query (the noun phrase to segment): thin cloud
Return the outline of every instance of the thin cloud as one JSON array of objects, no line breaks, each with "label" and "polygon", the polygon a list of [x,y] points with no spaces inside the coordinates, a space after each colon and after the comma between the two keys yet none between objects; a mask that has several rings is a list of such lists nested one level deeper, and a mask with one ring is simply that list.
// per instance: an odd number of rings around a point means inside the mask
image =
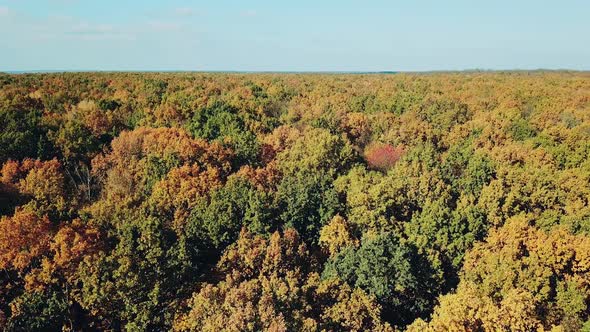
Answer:
[{"label": "thin cloud", "polygon": [[12,16],[13,12],[7,7],[3,6],[0,6],[0,17],[5,17]]},{"label": "thin cloud", "polygon": [[73,4],[78,2],[78,0],[50,0],[50,2],[57,4],[64,4],[68,5],[69,4]]},{"label": "thin cloud", "polygon": [[179,16],[192,16],[196,14],[196,12],[193,8],[187,7],[183,7],[179,8],[176,8],[174,11],[175,14]]},{"label": "thin cloud", "polygon": [[69,23],[74,22],[77,20],[73,17],[68,15],[56,14],[49,14],[47,18],[49,22],[64,23]]},{"label": "thin cloud", "polygon": [[136,40],[136,35],[127,29],[125,29],[109,24],[95,24],[82,21],[75,23],[73,18],[64,17],[62,18],[49,21],[42,25],[36,27],[38,31],[40,31],[43,39],[59,39],[64,38],[72,40],[81,40],[85,41],[92,40]]},{"label": "thin cloud", "polygon": [[88,35],[95,34],[99,35],[102,34],[111,34],[115,32],[115,28],[111,25],[105,24],[92,25],[87,23],[81,23],[71,29],[70,33],[77,34],[84,34]]},{"label": "thin cloud", "polygon": [[241,11],[241,16],[248,17],[254,17],[258,15],[257,11],[255,10],[249,9],[251,10],[246,10],[242,12]]},{"label": "thin cloud", "polygon": [[176,31],[181,29],[181,25],[180,24],[175,22],[157,21],[151,21],[147,23],[149,24],[148,25],[151,29],[159,32]]}]

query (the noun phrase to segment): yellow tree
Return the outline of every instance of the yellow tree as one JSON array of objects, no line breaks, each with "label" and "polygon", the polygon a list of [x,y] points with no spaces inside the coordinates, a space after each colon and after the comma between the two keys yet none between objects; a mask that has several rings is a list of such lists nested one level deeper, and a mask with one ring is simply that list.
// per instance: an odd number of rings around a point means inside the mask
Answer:
[{"label": "yellow tree", "polygon": [[491,232],[485,242],[477,244],[466,256],[460,283],[455,293],[443,296],[429,323],[417,320],[410,331],[429,330],[437,331],[450,330],[467,330],[504,331],[513,330],[526,331],[558,327],[567,330],[579,330],[590,317],[590,239],[582,235],[573,235],[564,229],[559,228],[546,232],[530,225],[533,221],[530,217],[519,215],[508,220],[505,226]]},{"label": "yellow tree", "polygon": [[389,326],[380,321],[380,308],[374,298],[335,279],[321,281],[318,273],[313,271],[315,264],[305,245],[294,230],[290,229],[281,234],[275,233],[268,239],[243,231],[237,242],[225,252],[218,265],[218,270],[226,277],[216,285],[207,284],[198,292],[194,294],[189,303],[188,311],[180,313],[175,322],[174,329],[178,331],[315,331],[319,330],[334,331],[390,331]]}]

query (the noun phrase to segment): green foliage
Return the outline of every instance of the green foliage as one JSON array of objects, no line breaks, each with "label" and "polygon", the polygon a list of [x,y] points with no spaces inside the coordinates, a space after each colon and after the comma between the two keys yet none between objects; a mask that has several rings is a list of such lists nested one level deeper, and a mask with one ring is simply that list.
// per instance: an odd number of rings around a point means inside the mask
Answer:
[{"label": "green foliage", "polygon": [[179,241],[173,232],[165,227],[163,222],[155,218],[138,216],[127,220],[121,220],[116,227],[117,241],[110,252],[100,254],[91,261],[86,259],[79,267],[79,279],[81,288],[77,290],[78,300],[83,306],[97,313],[97,318],[109,321],[110,325],[131,330],[150,330],[160,326],[166,326],[166,322],[170,320],[170,314],[165,310],[168,304],[186,291],[186,285],[181,284],[198,276],[198,257],[187,255],[182,246],[184,241]]},{"label": "green foliage", "polygon": [[442,174],[451,186],[456,195],[467,195],[478,196],[484,186],[488,184],[495,174],[492,162],[488,157],[481,153],[475,153],[470,146],[453,146],[448,152],[443,164],[442,165]]},{"label": "green foliage", "polygon": [[384,308],[383,318],[389,322],[396,325],[409,323],[416,318],[425,316],[433,308],[437,285],[434,281],[432,267],[417,252],[414,247],[402,241],[392,233],[384,233],[372,238],[365,238],[358,249],[349,247],[327,262],[322,278],[329,278],[338,277],[357,287],[375,295]]},{"label": "green foliage", "polygon": [[270,198],[266,194],[255,189],[249,182],[239,177],[235,177],[229,180],[223,187],[211,192],[209,197],[201,198],[191,213],[187,227],[188,236],[196,242],[205,241],[213,248],[224,248],[236,240],[242,227],[264,234],[270,232],[273,227],[269,205]]},{"label": "green foliage", "polygon": [[510,125],[509,132],[512,136],[514,140],[519,141],[523,141],[530,138],[534,137],[536,134],[536,130],[532,127],[530,123],[524,119],[517,119]]},{"label": "green foliage", "polygon": [[446,100],[441,100],[425,101],[420,104],[421,106],[418,116],[432,124],[435,129],[445,132],[457,125],[464,123],[470,119],[470,113],[466,104],[450,100]]},{"label": "green foliage", "polygon": [[484,238],[487,228],[484,212],[472,207],[462,208],[453,211],[450,207],[450,203],[442,198],[433,202],[428,202],[423,206],[421,211],[414,214],[410,222],[404,224],[404,231],[410,241],[422,252],[426,253],[429,260],[439,271],[444,276],[445,290],[452,289],[457,283],[459,269],[462,265],[464,254],[472,247],[475,242]]},{"label": "green foliage", "polygon": [[144,170],[145,175],[144,176],[146,180],[145,183],[145,187],[146,195],[150,193],[152,188],[156,182],[160,180],[172,169],[179,166],[181,161],[179,157],[174,154],[170,154],[163,157],[163,158],[156,156],[148,156],[146,166]]},{"label": "green foliage", "polygon": [[507,73],[470,72],[421,74],[369,75],[158,73],[73,73],[0,75],[0,329],[21,331],[167,331],[393,331],[475,331],[590,330],[590,257],[590,81],[586,73],[567,72]]},{"label": "green foliage", "polygon": [[113,111],[120,107],[121,105],[118,101],[110,99],[101,99],[100,101],[99,99],[98,106],[99,108],[104,111]]},{"label": "green foliage", "polygon": [[66,160],[83,160],[97,152],[100,146],[100,142],[83,123],[73,120],[65,123],[56,130],[58,131],[51,131],[48,135],[52,142],[60,151]]},{"label": "green foliage", "polygon": [[238,114],[236,109],[226,104],[220,103],[216,103],[210,107],[197,111],[189,123],[187,128],[195,137],[204,138],[208,140],[221,140],[233,149],[236,154],[237,159],[236,161],[237,165],[250,164],[257,164],[259,156],[260,145],[255,134],[247,128],[243,117]]},{"label": "green foliage", "polygon": [[308,132],[302,137],[298,139],[290,149],[284,151],[276,157],[280,168],[285,174],[323,172],[328,176],[333,176],[338,173],[344,172],[355,160],[357,157],[353,148],[345,139],[340,136],[334,135],[324,129],[313,129]]},{"label": "green foliage", "polygon": [[461,281],[455,291],[440,297],[440,304],[436,309],[429,324],[418,322],[412,331],[430,331],[463,329],[492,331],[497,330],[544,330],[551,328],[568,331],[580,330],[588,317],[588,300],[590,293],[582,281],[588,277],[588,255],[589,239],[585,236],[575,236],[559,227],[547,232],[531,227],[531,215],[521,215],[510,218],[505,225],[490,232],[485,241],[477,244],[466,256]]},{"label": "green foliage", "polygon": [[8,321],[6,326],[7,330],[14,331],[56,331],[68,326],[69,314],[69,304],[67,299],[62,292],[50,290],[39,292],[28,292],[19,297],[14,300],[13,314]]},{"label": "green foliage", "polygon": [[34,158],[46,158],[49,154],[49,144],[45,138],[46,132],[41,123],[41,112],[37,110],[0,109],[0,163],[3,163],[9,159],[15,159],[19,160],[27,157]]},{"label": "green foliage", "polygon": [[339,211],[340,207],[338,196],[332,185],[329,181],[329,176],[324,173],[308,174],[304,173],[300,173],[295,175],[285,177],[278,185],[276,196],[277,201],[276,205],[280,213],[279,218],[285,226],[295,228],[306,239],[314,243],[317,243],[320,228],[324,225]]},{"label": "green foliage", "polygon": [[391,230],[395,219],[405,216],[409,212],[403,196],[403,183],[397,178],[386,176],[379,172],[373,171],[369,171],[364,167],[360,166],[351,169],[348,173],[338,178],[334,181],[334,186],[340,196],[344,197],[345,203],[344,210],[348,220],[358,229],[361,234],[367,231],[375,231],[379,232]]},{"label": "green foliage", "polygon": [[144,87],[146,102],[149,107],[154,107],[160,104],[167,87],[168,87],[168,83],[165,81],[157,79],[146,79],[144,82]]}]

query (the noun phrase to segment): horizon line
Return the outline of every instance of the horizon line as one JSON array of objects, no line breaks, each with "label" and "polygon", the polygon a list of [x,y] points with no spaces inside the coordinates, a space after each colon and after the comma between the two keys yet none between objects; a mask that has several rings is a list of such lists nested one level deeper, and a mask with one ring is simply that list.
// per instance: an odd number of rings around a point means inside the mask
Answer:
[{"label": "horizon line", "polygon": [[249,74],[387,74],[420,73],[450,73],[473,72],[570,72],[589,73],[590,69],[570,69],[566,68],[554,69],[545,68],[527,69],[513,68],[515,69],[497,69],[472,68],[468,69],[441,69],[419,70],[318,70],[194,70],[172,69],[153,70],[131,69],[117,69],[113,70],[109,69],[49,69],[23,70],[0,70],[1,74],[45,74],[68,73],[226,73]]}]

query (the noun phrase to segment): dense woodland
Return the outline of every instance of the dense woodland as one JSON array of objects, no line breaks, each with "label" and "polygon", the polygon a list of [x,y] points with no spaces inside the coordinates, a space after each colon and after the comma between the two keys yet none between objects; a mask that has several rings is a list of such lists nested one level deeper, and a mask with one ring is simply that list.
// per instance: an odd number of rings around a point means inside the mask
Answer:
[{"label": "dense woodland", "polygon": [[455,73],[365,75],[153,73],[108,73],[0,74],[0,326],[9,331],[487,331],[590,331],[590,73],[536,72]]}]

